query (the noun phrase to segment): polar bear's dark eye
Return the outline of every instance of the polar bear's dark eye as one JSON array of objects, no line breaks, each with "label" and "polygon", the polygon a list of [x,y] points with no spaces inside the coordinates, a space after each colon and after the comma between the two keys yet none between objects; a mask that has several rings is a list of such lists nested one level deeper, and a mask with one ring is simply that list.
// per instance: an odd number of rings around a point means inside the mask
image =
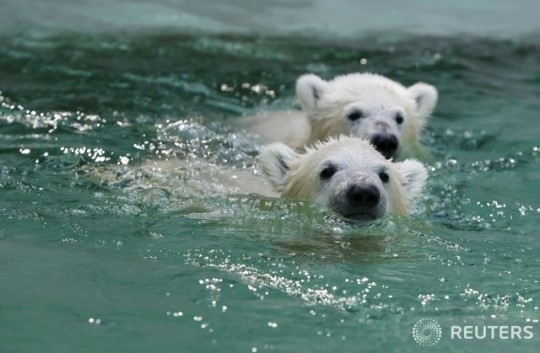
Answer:
[{"label": "polar bear's dark eye", "polygon": [[352,121],[355,121],[363,117],[363,113],[361,111],[357,110],[355,110],[347,115],[347,118]]},{"label": "polar bear's dark eye", "polygon": [[337,170],[335,166],[333,165],[328,165],[320,172],[320,176],[321,180],[328,180],[335,174]]},{"label": "polar bear's dark eye", "polygon": [[397,123],[397,124],[401,125],[403,123],[404,119],[403,115],[399,113],[398,113],[395,118],[395,120]]},{"label": "polar bear's dark eye", "polygon": [[379,173],[379,177],[383,183],[387,183],[389,180],[389,176],[387,172],[386,171],[382,171]]}]

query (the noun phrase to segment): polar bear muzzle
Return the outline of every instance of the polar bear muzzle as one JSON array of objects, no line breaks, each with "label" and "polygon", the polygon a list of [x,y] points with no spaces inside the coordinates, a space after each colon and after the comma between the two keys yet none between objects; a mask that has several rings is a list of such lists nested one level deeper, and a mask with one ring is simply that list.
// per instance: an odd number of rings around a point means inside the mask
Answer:
[{"label": "polar bear muzzle", "polygon": [[376,219],[384,216],[386,212],[386,201],[378,187],[374,184],[351,183],[343,193],[341,197],[336,197],[332,199],[331,208],[345,217],[349,219],[360,221],[367,221]]},{"label": "polar bear muzzle", "polygon": [[394,134],[383,133],[377,134],[370,138],[371,143],[373,144],[377,151],[379,151],[385,158],[389,159],[395,157],[399,147],[399,143],[397,138]]}]

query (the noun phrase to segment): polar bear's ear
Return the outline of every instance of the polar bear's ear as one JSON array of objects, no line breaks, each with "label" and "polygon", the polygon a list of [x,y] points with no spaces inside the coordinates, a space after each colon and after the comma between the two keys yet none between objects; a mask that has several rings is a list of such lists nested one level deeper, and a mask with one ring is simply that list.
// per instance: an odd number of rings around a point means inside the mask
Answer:
[{"label": "polar bear's ear", "polygon": [[417,108],[418,116],[421,120],[427,119],[434,109],[437,103],[438,93],[435,87],[431,85],[424,83],[416,83],[408,88],[408,90],[417,104]]},{"label": "polar bear's ear", "polygon": [[405,177],[406,183],[404,186],[407,192],[407,194],[410,200],[414,199],[421,194],[425,186],[428,174],[426,169],[422,163],[416,160],[412,159],[408,159],[400,163],[396,163],[403,176]]},{"label": "polar bear's ear", "polygon": [[306,74],[298,78],[296,85],[296,92],[301,106],[304,111],[309,112],[315,109],[318,101],[321,97],[327,88],[327,82],[323,80],[318,76],[313,74]]},{"label": "polar bear's ear", "polygon": [[296,159],[297,155],[293,150],[282,143],[276,143],[265,146],[262,150],[259,159],[264,172],[275,189],[276,191],[281,192],[286,188],[287,182],[285,177],[289,169],[290,163]]}]

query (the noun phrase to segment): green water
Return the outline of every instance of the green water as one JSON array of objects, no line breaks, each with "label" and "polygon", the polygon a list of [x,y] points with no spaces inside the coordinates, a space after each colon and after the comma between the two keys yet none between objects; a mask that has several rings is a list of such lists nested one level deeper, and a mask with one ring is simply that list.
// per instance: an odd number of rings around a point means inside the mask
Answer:
[{"label": "green water", "polygon": [[[0,40],[0,266],[0,352],[386,352],[445,351],[537,352],[540,347],[539,313],[540,141],[540,44],[530,38],[480,39],[473,36],[375,36],[351,40],[172,34],[12,36]],[[440,102],[423,138],[430,151],[428,188],[409,219],[388,218],[362,229],[336,220],[329,211],[310,204],[269,199],[254,195],[229,194],[191,170],[183,178],[140,168],[149,160],[202,161],[218,168],[253,168],[259,148],[247,133],[232,130],[227,123],[260,109],[293,109],[295,78],[311,71],[327,78],[354,71],[373,71],[407,84],[425,80],[439,88]],[[533,340],[451,340],[447,333],[451,325],[535,325]],[[436,320],[443,327],[443,339],[432,348],[420,347],[411,336],[412,325],[424,317]]]}]

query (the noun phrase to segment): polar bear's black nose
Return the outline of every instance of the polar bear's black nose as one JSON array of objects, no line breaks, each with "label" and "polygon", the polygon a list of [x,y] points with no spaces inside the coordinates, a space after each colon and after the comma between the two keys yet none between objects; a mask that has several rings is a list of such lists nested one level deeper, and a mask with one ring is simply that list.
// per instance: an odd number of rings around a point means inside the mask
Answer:
[{"label": "polar bear's black nose", "polygon": [[375,147],[384,157],[388,159],[393,157],[398,148],[398,141],[396,136],[392,134],[377,134],[370,140]]},{"label": "polar bear's black nose", "polygon": [[352,206],[368,208],[373,208],[378,205],[380,198],[380,194],[378,189],[373,185],[369,185],[365,186],[361,185],[351,185],[347,191],[347,197],[349,202]]}]

